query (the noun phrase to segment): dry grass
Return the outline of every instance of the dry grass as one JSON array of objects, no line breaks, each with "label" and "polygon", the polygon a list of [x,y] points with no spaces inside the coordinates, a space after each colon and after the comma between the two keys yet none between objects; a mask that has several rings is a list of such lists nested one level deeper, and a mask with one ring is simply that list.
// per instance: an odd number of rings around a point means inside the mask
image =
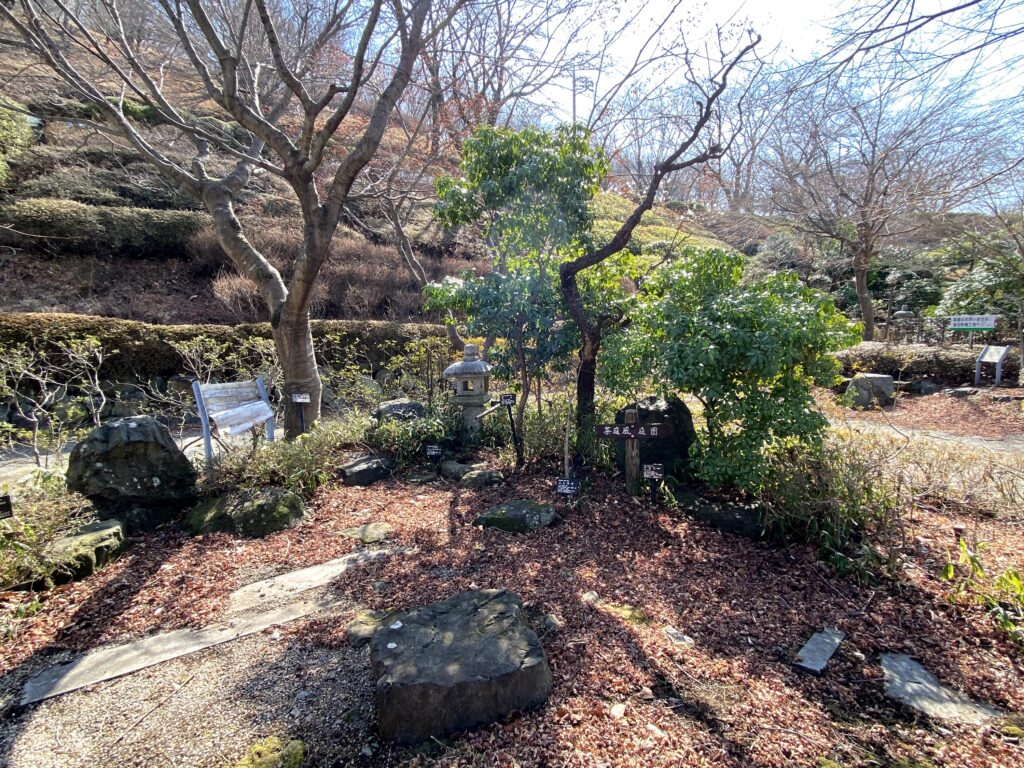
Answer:
[{"label": "dry grass", "polygon": [[1015,519],[1024,517],[1024,452],[995,450],[974,444],[923,436],[906,436],[893,431],[874,429],[862,430],[853,425],[834,429],[835,449],[858,453],[877,468],[879,481],[888,483],[916,507],[926,506],[942,510],[955,509],[970,510],[990,515],[1008,516]]}]

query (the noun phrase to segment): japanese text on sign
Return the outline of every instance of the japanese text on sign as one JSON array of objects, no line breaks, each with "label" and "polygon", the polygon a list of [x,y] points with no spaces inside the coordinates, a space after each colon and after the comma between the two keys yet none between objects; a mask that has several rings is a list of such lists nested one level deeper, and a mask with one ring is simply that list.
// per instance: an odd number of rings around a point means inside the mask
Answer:
[{"label": "japanese text on sign", "polygon": [[616,424],[614,425],[597,425],[597,434],[598,438],[627,439],[657,439],[669,437],[672,428],[667,424]]},{"label": "japanese text on sign", "polygon": [[577,478],[558,478],[556,486],[556,492],[560,494],[569,495],[578,494],[580,489],[580,480]]}]

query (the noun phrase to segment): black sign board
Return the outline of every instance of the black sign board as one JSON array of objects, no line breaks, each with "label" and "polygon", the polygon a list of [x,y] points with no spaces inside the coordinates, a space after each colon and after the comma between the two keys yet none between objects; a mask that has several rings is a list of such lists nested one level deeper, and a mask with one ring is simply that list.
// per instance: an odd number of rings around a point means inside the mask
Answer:
[{"label": "black sign board", "polygon": [[646,424],[623,424],[601,425],[596,426],[597,437],[601,438],[622,439],[658,439],[665,438],[671,435],[671,425],[662,423],[650,423]]},{"label": "black sign board", "polygon": [[665,475],[664,465],[660,463],[654,464],[646,464],[642,465],[642,475],[644,479],[663,479]]},{"label": "black sign board", "polygon": [[558,478],[556,486],[556,492],[560,494],[569,495],[574,495],[579,493],[581,485],[579,478]]},{"label": "black sign board", "polygon": [[513,393],[504,394],[504,393],[500,395],[500,405],[504,407],[515,406],[517,401],[517,396]]},{"label": "black sign board", "polygon": [[440,458],[442,455],[442,450],[441,446],[437,445],[426,445],[426,454],[428,458]]},{"label": "black sign board", "polygon": [[0,495],[0,519],[5,519],[13,517],[13,506],[11,496],[7,494]]}]

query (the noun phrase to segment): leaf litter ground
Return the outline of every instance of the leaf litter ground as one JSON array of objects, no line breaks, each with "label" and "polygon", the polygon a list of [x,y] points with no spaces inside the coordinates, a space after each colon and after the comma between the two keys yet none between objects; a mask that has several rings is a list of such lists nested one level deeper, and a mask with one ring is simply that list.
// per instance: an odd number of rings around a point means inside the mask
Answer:
[{"label": "leaf litter ground", "polygon": [[[16,768],[97,764],[218,766],[238,758],[247,744],[271,734],[288,734],[308,742],[308,765],[655,766],[818,766],[825,757],[843,766],[1024,766],[1024,748],[997,724],[975,729],[930,721],[884,698],[879,651],[909,652],[948,684],[1011,713],[1024,709],[1024,664],[980,607],[947,601],[948,585],[937,578],[958,523],[989,544],[985,560],[992,569],[1023,565],[1020,516],[981,520],[952,512],[921,511],[908,525],[907,541],[915,541],[899,580],[865,587],[833,573],[806,547],[777,548],[722,534],[662,505],[631,500],[614,479],[594,478],[556,526],[520,537],[472,527],[472,518],[488,504],[514,498],[553,500],[551,477],[529,472],[493,490],[467,492],[441,480],[424,486],[395,480],[369,488],[328,487],[316,497],[307,523],[257,542],[220,534],[192,539],[170,529],[135,538],[125,555],[90,579],[41,594],[42,605],[0,649],[0,693],[9,704],[30,672],[89,647],[184,626],[204,626],[221,618],[230,592],[241,584],[343,555],[360,546],[340,535],[344,529],[372,521],[394,526],[393,544],[409,551],[353,569],[327,587],[330,596],[382,611],[410,608],[471,588],[506,587],[519,592],[548,653],[555,679],[553,696],[541,710],[419,749],[394,749],[375,740],[367,652],[346,647],[343,630],[352,608],[297,622],[54,700],[26,713],[9,712],[0,730],[0,758]],[[821,678],[793,669],[794,654],[811,633],[835,625],[849,636]],[[671,626],[694,641],[677,643],[664,631]],[[545,629],[544,615],[558,616],[561,628]],[[590,590],[600,595],[597,605],[580,598]],[[9,604],[27,598],[7,594]]]}]

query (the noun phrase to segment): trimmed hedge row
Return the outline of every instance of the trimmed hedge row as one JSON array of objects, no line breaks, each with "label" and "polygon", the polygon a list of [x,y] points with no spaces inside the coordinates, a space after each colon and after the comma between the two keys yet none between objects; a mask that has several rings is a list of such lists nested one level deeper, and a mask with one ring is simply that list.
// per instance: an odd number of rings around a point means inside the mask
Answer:
[{"label": "trimmed hedge row", "polygon": [[[982,348],[977,345],[973,350],[964,345],[939,347],[917,344],[896,345],[879,342],[862,342],[856,346],[836,354],[843,367],[845,375],[850,376],[860,372],[892,375],[895,379],[925,378],[942,384],[957,385],[973,382],[976,359]],[[1019,356],[1012,349],[1004,364],[1003,375],[1004,380],[1012,380],[1017,377],[1019,370]]]},{"label": "trimmed hedge row", "polygon": [[163,210],[127,207],[92,206],[68,200],[46,199],[23,199],[0,209],[0,224],[8,225],[12,229],[0,228],[0,244],[23,248],[35,248],[41,246],[58,253],[100,255],[130,258],[152,258],[185,257],[186,245],[191,237],[210,223],[210,215],[197,211]]},{"label": "trimmed hedge row", "polygon": [[[99,339],[105,349],[118,351],[105,360],[101,375],[116,381],[148,380],[156,376],[168,377],[181,372],[181,360],[171,342],[184,342],[202,335],[220,342],[241,343],[249,337],[271,338],[270,323],[261,323],[232,326],[210,325],[154,325],[134,321],[82,315],[51,313],[0,313],[0,350],[15,345],[27,344],[37,349],[52,350],[57,344],[91,336]],[[344,357],[339,363],[355,362],[372,370],[381,367],[408,342],[418,338],[445,335],[442,325],[408,324],[373,321],[318,320],[312,322],[314,339],[319,351],[329,359]]]}]

